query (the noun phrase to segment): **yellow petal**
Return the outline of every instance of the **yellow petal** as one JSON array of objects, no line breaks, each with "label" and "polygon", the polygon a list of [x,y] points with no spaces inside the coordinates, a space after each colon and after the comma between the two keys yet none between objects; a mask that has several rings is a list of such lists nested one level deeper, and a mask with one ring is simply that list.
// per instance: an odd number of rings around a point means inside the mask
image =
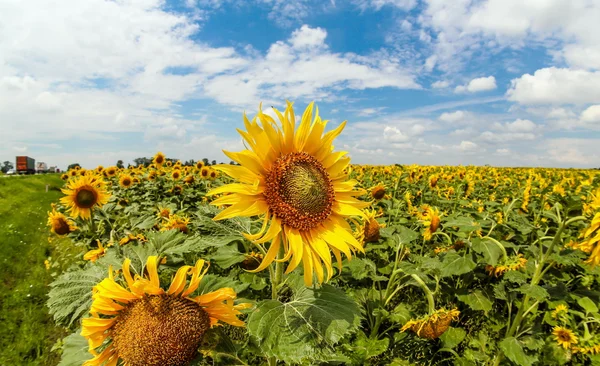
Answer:
[{"label": "yellow petal", "polygon": [[286,232],[286,236],[289,242],[291,255],[292,255],[290,263],[287,268],[285,274],[289,273],[295,269],[299,265],[302,260],[304,250],[302,237],[299,231],[295,229],[288,229]]},{"label": "yellow petal", "polygon": [[247,272],[255,273],[264,270],[267,266],[271,264],[277,255],[279,251],[281,243],[281,235],[277,235],[273,240],[265,256],[260,264],[256,269]]}]

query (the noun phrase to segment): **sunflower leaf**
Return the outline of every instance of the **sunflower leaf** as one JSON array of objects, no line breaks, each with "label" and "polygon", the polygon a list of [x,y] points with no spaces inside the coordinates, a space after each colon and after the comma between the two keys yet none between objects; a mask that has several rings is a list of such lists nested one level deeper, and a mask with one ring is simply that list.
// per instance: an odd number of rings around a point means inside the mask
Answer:
[{"label": "sunflower leaf", "polygon": [[457,295],[457,298],[462,302],[468,305],[471,309],[476,310],[482,310],[486,313],[492,309],[492,301],[479,290],[477,290],[465,295]]},{"label": "sunflower leaf", "polygon": [[93,265],[86,269],[67,272],[58,277],[50,286],[49,297],[47,304],[49,311],[53,316],[55,321],[59,324],[69,326],[86,313],[90,306],[92,301],[92,288],[106,277],[107,273],[106,269],[100,266]]},{"label": "sunflower leaf", "polygon": [[58,366],[79,366],[93,357],[88,351],[89,347],[88,342],[84,337],[80,335],[81,331],[79,330],[63,339],[62,356]]},{"label": "sunflower leaf", "polygon": [[537,360],[537,356],[530,356],[525,353],[520,343],[516,338],[512,337],[508,337],[501,341],[499,345],[505,356],[511,361],[518,365],[523,366],[528,366],[534,364]]},{"label": "sunflower leaf", "polygon": [[441,271],[441,275],[445,277],[464,274],[472,271],[476,267],[476,263],[471,259],[469,255],[462,256],[457,253],[453,252],[449,252],[444,258],[442,262]]},{"label": "sunflower leaf", "polygon": [[265,354],[270,357],[275,357],[288,363],[297,363],[303,360],[315,360],[325,353],[330,353],[337,342],[345,335],[356,329],[359,324],[359,306],[342,291],[326,284],[318,289],[305,288],[300,277],[291,277],[290,283],[294,293],[290,301],[285,303],[275,300],[268,300],[260,302],[255,310],[248,319],[248,329],[251,336]]}]

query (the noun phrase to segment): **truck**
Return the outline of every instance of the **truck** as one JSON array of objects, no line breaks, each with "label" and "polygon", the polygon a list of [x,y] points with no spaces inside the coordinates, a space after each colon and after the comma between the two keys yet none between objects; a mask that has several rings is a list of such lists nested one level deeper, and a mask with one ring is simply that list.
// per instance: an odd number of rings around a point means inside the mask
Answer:
[{"label": "truck", "polygon": [[36,165],[36,172],[39,173],[45,173],[48,171],[48,167],[46,163],[44,162],[38,162]]},{"label": "truck", "polygon": [[35,174],[35,159],[25,156],[17,156],[16,159],[16,172],[19,174]]}]

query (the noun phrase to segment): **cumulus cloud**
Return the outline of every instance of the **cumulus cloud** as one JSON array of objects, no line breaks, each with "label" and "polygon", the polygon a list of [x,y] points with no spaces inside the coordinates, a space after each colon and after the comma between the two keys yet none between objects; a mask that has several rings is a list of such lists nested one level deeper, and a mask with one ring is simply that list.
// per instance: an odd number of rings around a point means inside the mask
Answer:
[{"label": "cumulus cloud", "polygon": [[600,71],[573,70],[565,68],[550,67],[537,70],[533,75],[529,74],[524,75],[511,81],[511,86],[506,95],[509,100],[524,104],[580,104],[593,103],[600,100]]},{"label": "cumulus cloud", "polygon": [[580,118],[582,122],[587,123],[591,123],[598,124],[600,127],[600,105],[592,105],[583,111]]},{"label": "cumulus cloud", "polygon": [[460,85],[455,88],[455,92],[460,93],[468,92],[471,93],[493,90],[497,88],[495,77],[493,76],[489,76],[487,77],[482,77],[473,79],[468,83],[464,85]]},{"label": "cumulus cloud", "polygon": [[410,141],[410,137],[401,131],[397,128],[396,127],[386,126],[383,131],[384,139],[390,142],[395,143],[402,143]]},{"label": "cumulus cloud", "polygon": [[443,122],[450,123],[455,123],[464,121],[467,116],[467,112],[460,110],[456,110],[458,111],[450,112],[445,112],[440,115],[438,119]]},{"label": "cumulus cloud", "polygon": [[449,87],[450,86],[450,82],[446,80],[438,80],[440,81],[433,82],[430,86],[434,89],[444,89]]}]

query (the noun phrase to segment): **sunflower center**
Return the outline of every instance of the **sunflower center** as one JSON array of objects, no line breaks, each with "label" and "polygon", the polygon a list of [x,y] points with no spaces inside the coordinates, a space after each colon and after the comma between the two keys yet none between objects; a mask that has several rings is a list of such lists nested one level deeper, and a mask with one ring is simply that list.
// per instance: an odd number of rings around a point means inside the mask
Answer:
[{"label": "sunflower center", "polygon": [[133,366],[154,365],[174,366],[187,364],[195,357],[197,349],[205,332],[210,326],[209,316],[198,304],[188,299],[169,295],[151,295],[130,303],[120,314],[111,331],[114,346],[125,364]]},{"label": "sunflower center", "polygon": [[85,186],[80,188],[76,195],[75,199],[76,203],[79,208],[91,208],[97,201],[97,197],[95,191],[90,187]]},{"label": "sunflower center", "polygon": [[123,185],[125,186],[129,186],[131,184],[131,180],[129,178],[125,178],[123,181]]},{"label": "sunflower center", "polygon": [[71,230],[69,225],[67,221],[63,218],[59,218],[54,221],[53,225],[54,225],[53,229],[57,235],[65,235],[71,232]]},{"label": "sunflower center", "polygon": [[318,160],[304,152],[295,152],[280,157],[273,165],[266,178],[265,197],[270,208],[275,215],[282,220],[283,224],[299,230],[310,230],[329,217],[335,197],[333,186],[326,170]]}]

